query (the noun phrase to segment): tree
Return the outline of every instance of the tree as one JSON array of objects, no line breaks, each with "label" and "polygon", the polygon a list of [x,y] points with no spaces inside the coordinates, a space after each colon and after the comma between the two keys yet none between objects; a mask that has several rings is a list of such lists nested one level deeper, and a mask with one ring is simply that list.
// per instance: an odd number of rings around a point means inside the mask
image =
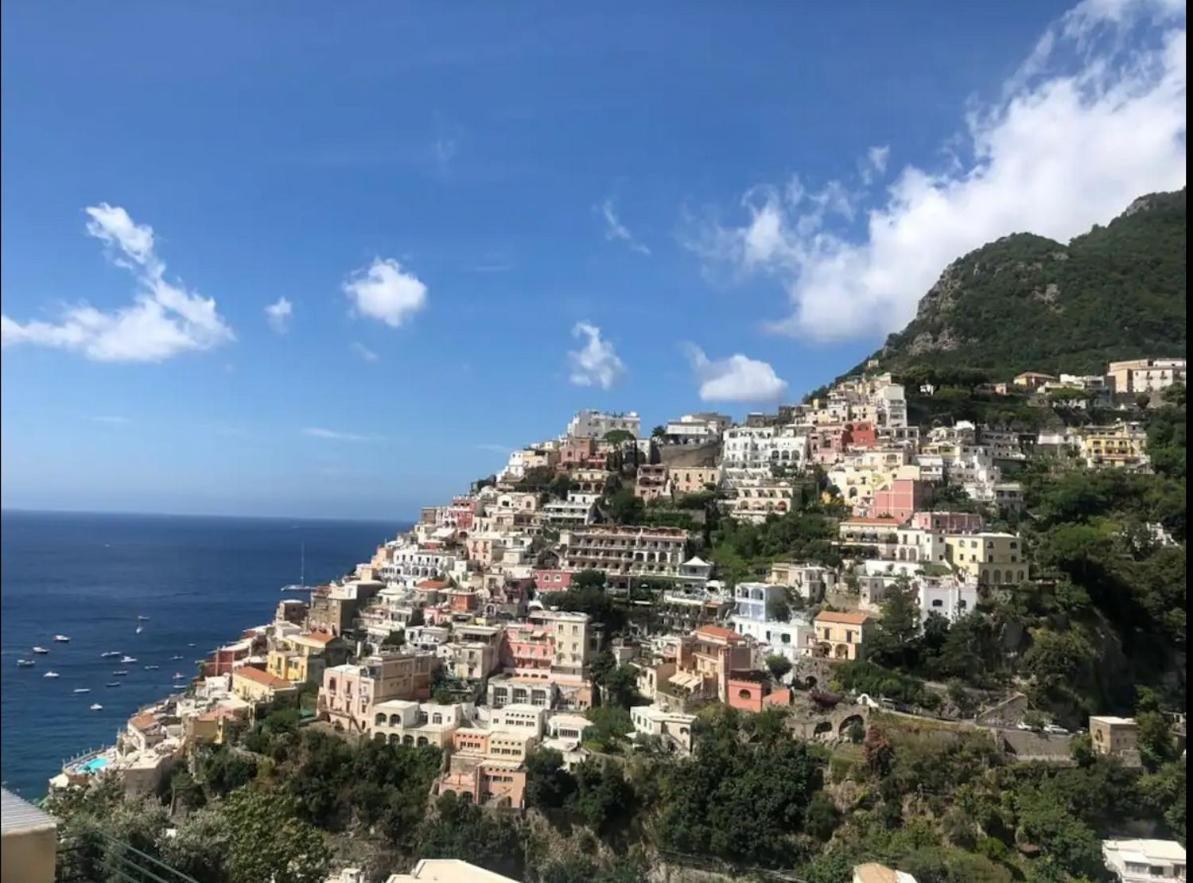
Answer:
[{"label": "tree", "polygon": [[637,670],[632,666],[623,664],[609,671],[605,678],[603,685],[603,692],[606,705],[627,709],[638,700],[637,685]]},{"label": "tree", "polygon": [[784,656],[777,654],[772,654],[767,656],[765,662],[767,667],[776,681],[781,681],[786,674],[791,671],[793,665],[791,661]]},{"label": "tree", "polygon": [[573,774],[577,787],[569,801],[576,814],[592,829],[602,834],[627,822],[633,812],[633,792],[619,765],[607,761],[587,760],[576,766]]},{"label": "tree", "polygon": [[320,831],[297,818],[297,803],[284,793],[259,791],[243,788],[230,794],[222,805],[222,812],[227,820],[229,835],[227,858],[230,880],[234,883],[257,883],[268,880],[278,883],[323,883],[327,876],[331,856]]},{"label": "tree", "polygon": [[405,642],[404,629],[391,630],[388,635],[382,640],[381,645],[382,648],[388,647],[399,648],[403,646]]},{"label": "tree", "polygon": [[604,435],[602,440],[610,444],[620,446],[628,442],[633,441],[637,438],[633,433],[627,430],[615,429],[608,432]]},{"label": "tree", "polygon": [[863,752],[864,760],[867,770],[881,778],[889,774],[894,760],[894,748],[882,730],[872,725],[867,731],[863,743]]},{"label": "tree", "polygon": [[790,621],[791,611],[791,607],[787,599],[780,597],[774,597],[767,601],[766,608],[766,615],[771,621],[786,622]]},{"label": "tree", "polygon": [[882,616],[874,632],[872,654],[877,663],[908,669],[917,657],[916,639],[920,636],[921,618],[916,594],[905,576],[901,576],[888,589],[881,608]]},{"label": "tree", "polygon": [[569,797],[576,789],[576,781],[563,767],[563,756],[558,750],[540,748],[532,752],[525,761],[527,775],[526,800],[529,805],[541,809],[561,809]]},{"label": "tree", "polygon": [[439,796],[434,805],[434,813],[426,817],[414,841],[418,844],[417,857],[461,859],[497,872],[520,877],[524,858],[522,845],[515,825],[508,817],[489,814],[481,808],[460,798],[452,791]]},{"label": "tree", "polygon": [[593,569],[587,569],[577,572],[572,578],[571,587],[578,589],[603,589],[607,581],[605,572]]},{"label": "tree", "polygon": [[666,430],[665,426],[661,425],[656,425],[651,432],[651,438],[663,438],[666,434]]},{"label": "tree", "polygon": [[1146,711],[1137,714],[1136,719],[1138,730],[1137,742],[1141,757],[1149,770],[1156,770],[1164,763],[1172,758],[1174,747],[1170,726],[1163,714],[1157,711]]},{"label": "tree", "polygon": [[201,765],[201,779],[211,794],[222,796],[244,786],[256,776],[257,768],[256,762],[249,758],[234,752],[225,745],[206,755]]},{"label": "tree", "polygon": [[620,488],[612,493],[606,500],[605,511],[610,520],[616,524],[633,525],[645,523],[646,518],[646,508],[643,500],[635,495],[632,489],[626,488]]}]

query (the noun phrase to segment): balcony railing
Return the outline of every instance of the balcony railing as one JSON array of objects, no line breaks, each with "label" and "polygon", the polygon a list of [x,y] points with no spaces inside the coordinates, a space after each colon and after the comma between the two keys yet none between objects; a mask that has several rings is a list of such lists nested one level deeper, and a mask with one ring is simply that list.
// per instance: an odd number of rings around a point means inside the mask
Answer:
[{"label": "balcony railing", "polygon": [[95,883],[101,881],[117,880],[123,883],[199,883],[195,879],[178,871],[156,858],[102,832],[89,832],[84,835],[66,839],[58,844],[55,883]]}]

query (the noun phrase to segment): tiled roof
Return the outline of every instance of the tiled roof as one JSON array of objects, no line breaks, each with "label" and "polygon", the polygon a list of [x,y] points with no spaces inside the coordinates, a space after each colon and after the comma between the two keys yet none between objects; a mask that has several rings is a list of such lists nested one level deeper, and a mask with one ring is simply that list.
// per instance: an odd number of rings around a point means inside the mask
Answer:
[{"label": "tiled roof", "polygon": [[732,642],[739,642],[742,640],[741,636],[731,629],[718,626],[708,625],[697,627],[696,635],[720,639]]},{"label": "tiled roof", "polygon": [[11,833],[31,832],[56,826],[57,820],[34,805],[5,789],[0,791],[0,831],[6,837]]},{"label": "tiled roof", "polygon": [[823,611],[814,618],[819,622],[834,622],[846,624],[861,625],[873,618],[868,614],[863,612],[849,612]]},{"label": "tiled roof", "polygon": [[243,666],[233,671],[233,677],[241,677],[272,689],[281,689],[290,687],[293,685],[288,681],[256,668],[249,666]]}]

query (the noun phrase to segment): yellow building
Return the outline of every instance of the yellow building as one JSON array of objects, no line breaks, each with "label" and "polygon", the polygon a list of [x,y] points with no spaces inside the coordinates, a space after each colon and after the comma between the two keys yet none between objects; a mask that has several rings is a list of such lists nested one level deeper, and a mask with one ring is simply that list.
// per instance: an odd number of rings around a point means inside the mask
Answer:
[{"label": "yellow building", "polygon": [[707,490],[709,485],[716,487],[720,480],[720,469],[716,466],[681,466],[669,468],[670,493],[676,496],[698,493]]},{"label": "yellow building", "polygon": [[248,665],[244,665],[232,671],[232,692],[241,699],[253,703],[272,702],[280,698],[297,696],[297,687],[289,681]]},{"label": "yellow building", "polygon": [[841,660],[854,660],[863,657],[865,640],[871,632],[874,621],[870,615],[862,612],[847,612],[823,611],[815,617],[815,655],[822,657]]},{"label": "yellow building", "polygon": [[1146,451],[1146,432],[1136,424],[1121,423],[1108,427],[1088,427],[1080,432],[1078,439],[1080,453],[1087,467],[1137,469],[1145,467],[1148,463]]},{"label": "yellow building", "polygon": [[325,631],[313,631],[309,633],[288,636],[279,640],[277,646],[269,651],[267,658],[267,671],[274,676],[295,684],[318,683],[322,681],[322,674],[327,664],[326,653],[328,646],[335,640],[335,636]]},{"label": "yellow building", "polygon": [[1028,578],[1028,565],[1024,555],[1022,542],[1015,534],[990,532],[982,533],[949,535],[945,537],[946,555],[953,568],[981,585],[1006,586],[1018,585]]}]

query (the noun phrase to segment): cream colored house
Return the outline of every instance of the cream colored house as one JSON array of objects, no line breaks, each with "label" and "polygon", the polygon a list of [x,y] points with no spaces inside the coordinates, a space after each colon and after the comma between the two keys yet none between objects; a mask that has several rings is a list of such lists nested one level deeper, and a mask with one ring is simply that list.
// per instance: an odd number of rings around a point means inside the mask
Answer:
[{"label": "cream colored house", "polygon": [[1021,540],[1014,534],[995,532],[983,532],[971,534],[949,535],[945,537],[948,562],[955,570],[981,585],[990,586],[1012,586],[1020,584],[1028,578],[1029,571]]},{"label": "cream colored house", "polygon": [[815,655],[827,658],[841,660],[852,660],[863,658],[865,640],[871,633],[875,620],[869,614],[862,612],[849,612],[823,611],[816,616],[814,623],[815,636],[810,639],[814,644]]},{"label": "cream colored house", "polygon": [[1088,468],[1112,468],[1139,469],[1147,466],[1149,461],[1146,451],[1147,438],[1144,430],[1136,424],[1120,423],[1107,427],[1089,427],[1080,431],[1077,438],[1080,455]]}]

